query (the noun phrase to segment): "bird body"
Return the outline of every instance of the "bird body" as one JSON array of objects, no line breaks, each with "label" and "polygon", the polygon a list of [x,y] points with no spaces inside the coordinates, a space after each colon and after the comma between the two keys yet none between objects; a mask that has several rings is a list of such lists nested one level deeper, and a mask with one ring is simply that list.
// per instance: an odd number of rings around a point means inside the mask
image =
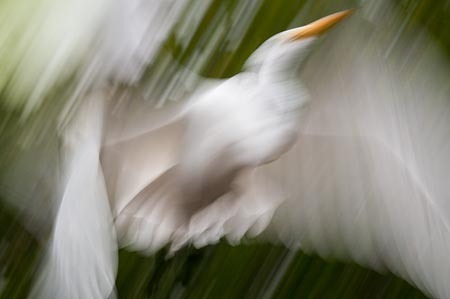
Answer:
[{"label": "bird body", "polygon": [[[167,170],[167,174],[163,177],[165,182],[152,182],[150,189],[158,185],[161,191],[152,191],[171,203],[172,210],[177,210],[174,214],[164,212],[164,217],[173,217],[169,225],[173,232],[180,227],[188,227],[189,219],[198,212],[223,196],[229,196],[232,201],[238,200],[241,191],[235,185],[237,178],[244,172],[277,159],[291,147],[297,139],[297,108],[307,102],[302,93],[284,92],[293,98],[283,97],[282,93],[274,95],[271,84],[262,85],[255,73],[242,73],[220,83],[214,87],[196,95],[196,99],[182,118],[183,126],[179,126],[181,139],[175,165]],[[162,199],[148,199],[152,197],[146,190],[147,197],[138,205],[129,205],[118,218],[129,226],[129,219],[125,221],[120,218],[135,215],[145,202],[157,201]],[[276,82],[272,85],[280,85],[278,90],[282,90],[284,82]],[[293,109],[291,102],[298,102],[298,106]],[[154,247],[147,243],[144,247]],[[166,242],[171,238],[168,234]],[[125,244],[132,245],[129,240]],[[187,232],[178,232],[184,235]]]},{"label": "bird body", "polygon": [[[249,167],[256,167],[276,159],[292,145],[296,138],[296,119],[287,117],[285,113],[296,113],[285,108],[281,94],[271,94],[271,86],[260,86],[255,75],[241,74],[228,80],[213,90],[203,95],[200,100],[193,105],[187,117],[187,126],[180,167],[180,172],[190,174],[188,186],[192,187],[204,182],[208,182],[208,188],[215,190],[221,190],[219,185],[224,183],[223,177],[229,177],[226,189],[231,185],[231,180],[239,170]],[[221,161],[219,170],[215,165],[214,161]],[[216,176],[218,184],[209,181]],[[190,140],[199,140],[199,144],[193,144]],[[195,184],[195,177],[199,181]],[[223,174],[218,175],[217,170]],[[299,103],[303,100],[299,97]]]}]

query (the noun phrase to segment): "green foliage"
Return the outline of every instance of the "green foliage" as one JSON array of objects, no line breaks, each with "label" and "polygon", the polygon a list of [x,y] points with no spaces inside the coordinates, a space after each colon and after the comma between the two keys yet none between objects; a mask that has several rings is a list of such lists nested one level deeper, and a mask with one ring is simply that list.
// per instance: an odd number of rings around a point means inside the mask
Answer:
[{"label": "green foliage", "polygon": [[117,286],[120,298],[188,298],[192,299],[205,298],[356,298],[426,298],[423,294],[392,274],[382,275],[355,265],[324,261],[318,257],[306,255],[300,252],[295,253],[282,247],[263,244],[241,245],[234,248],[222,241],[220,244],[201,249],[186,248],[170,259],[165,259],[165,252],[160,252],[156,255],[148,258],[123,250],[120,254],[120,262]]}]

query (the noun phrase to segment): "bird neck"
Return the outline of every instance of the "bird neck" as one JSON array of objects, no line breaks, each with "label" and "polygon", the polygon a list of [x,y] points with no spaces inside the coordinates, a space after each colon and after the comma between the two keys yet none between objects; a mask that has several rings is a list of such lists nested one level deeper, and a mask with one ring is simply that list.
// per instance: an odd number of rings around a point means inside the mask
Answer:
[{"label": "bird neck", "polygon": [[309,98],[305,88],[303,86],[299,77],[299,70],[303,57],[292,55],[272,60],[266,60],[258,72],[258,81],[264,89],[270,91],[271,97],[277,104],[280,110],[284,114],[296,114],[299,109],[307,102]]},{"label": "bird neck", "polygon": [[298,71],[301,64],[301,59],[297,59],[291,56],[292,57],[283,57],[279,59],[266,61],[262,66],[259,72],[258,76],[261,82],[265,84],[283,84],[291,82],[298,81],[299,76]]},{"label": "bird neck", "polygon": [[279,95],[284,95],[281,97],[288,99],[297,98],[298,92],[304,88],[301,87],[298,70],[302,60],[292,56],[290,57],[284,57],[273,61],[269,60],[264,63],[258,73],[259,82],[264,86],[274,91]]},{"label": "bird neck", "polygon": [[310,47],[316,38],[310,38],[305,40],[300,44],[281,44],[276,47],[271,48],[271,50],[262,52],[261,56],[265,59],[261,59],[261,63],[257,71],[261,80],[271,82],[283,82],[295,80],[298,80],[298,72],[307,55],[310,51]]}]

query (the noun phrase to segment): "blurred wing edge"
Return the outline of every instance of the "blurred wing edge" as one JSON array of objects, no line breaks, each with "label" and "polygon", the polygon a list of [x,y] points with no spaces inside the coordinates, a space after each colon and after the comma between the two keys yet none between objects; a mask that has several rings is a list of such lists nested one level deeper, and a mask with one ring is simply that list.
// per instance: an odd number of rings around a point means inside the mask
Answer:
[{"label": "blurred wing edge", "polygon": [[117,268],[117,244],[111,209],[109,203],[102,170],[99,159],[100,146],[104,107],[104,97],[100,94],[93,94],[84,101],[73,122],[64,133],[65,149],[63,153],[64,166],[60,189],[61,199],[59,206],[54,229],[42,270],[30,295],[35,298],[114,298],[114,287]]},{"label": "blurred wing edge", "polygon": [[285,201],[276,212],[272,222],[266,233],[274,241],[279,241],[292,248],[300,248],[308,252],[314,252],[325,258],[331,257],[354,261],[364,266],[380,271],[387,269],[416,285],[422,290],[439,298],[448,297],[449,291],[446,282],[450,276],[450,266],[446,262],[450,247],[450,231],[444,211],[434,200],[429,191],[412,169],[378,141],[362,137],[316,136],[302,136],[297,147],[276,163],[285,165],[277,169],[271,164],[259,170],[274,177],[284,177],[281,181]]}]

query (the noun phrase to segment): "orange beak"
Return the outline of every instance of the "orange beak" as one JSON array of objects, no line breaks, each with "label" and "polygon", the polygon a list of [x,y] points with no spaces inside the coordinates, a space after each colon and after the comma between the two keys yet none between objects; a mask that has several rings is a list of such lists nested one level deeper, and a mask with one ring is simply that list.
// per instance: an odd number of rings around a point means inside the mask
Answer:
[{"label": "orange beak", "polygon": [[320,19],[309,24],[298,28],[293,30],[290,39],[293,40],[298,40],[304,38],[315,36],[319,35],[325,32],[331,28],[339,22],[354,12],[351,8],[350,10],[346,10],[341,12],[335,13]]}]

